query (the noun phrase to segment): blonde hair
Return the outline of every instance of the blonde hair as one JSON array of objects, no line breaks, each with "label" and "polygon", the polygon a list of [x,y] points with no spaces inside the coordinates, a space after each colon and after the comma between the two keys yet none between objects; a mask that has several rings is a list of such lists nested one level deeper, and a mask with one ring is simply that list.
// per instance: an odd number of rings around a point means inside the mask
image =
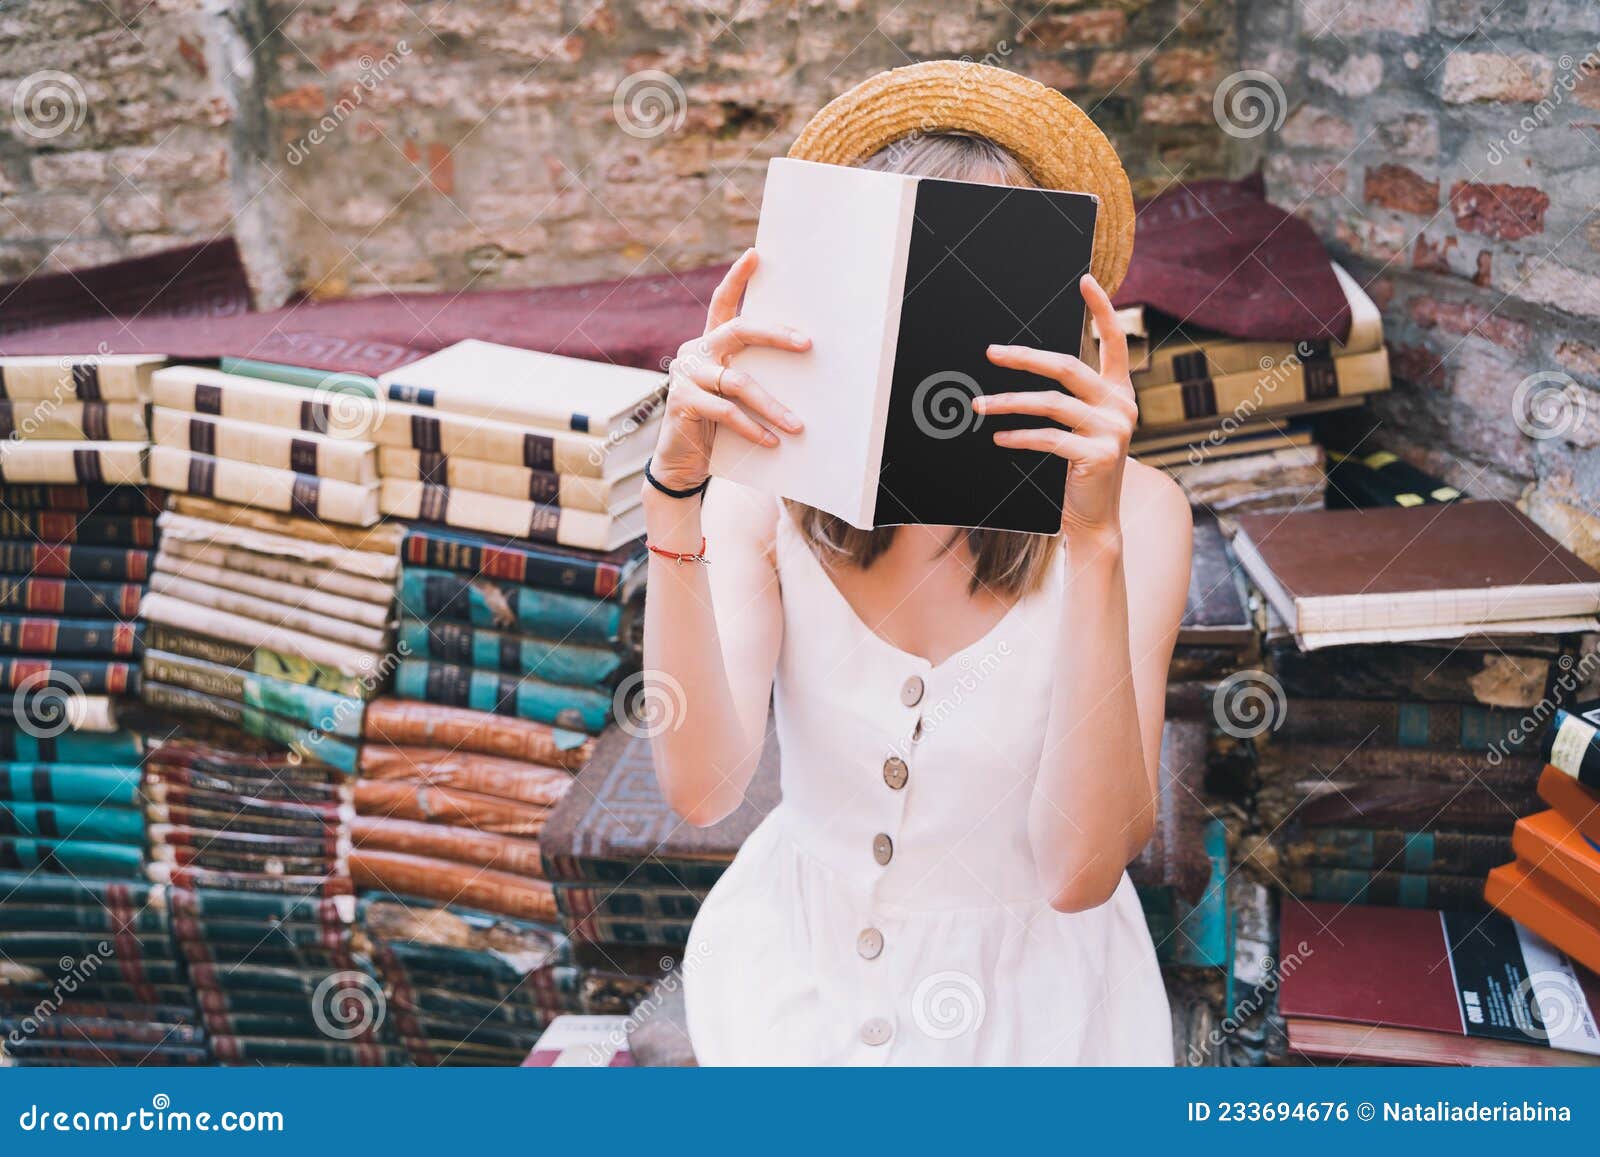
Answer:
[{"label": "blonde hair", "polygon": [[[985,138],[959,133],[916,134],[893,143],[859,164],[860,169],[1027,187],[1036,184],[1015,156]],[[956,530],[945,549],[953,549],[964,540],[974,561],[969,594],[983,590],[1017,598],[1038,588],[1049,569],[1060,535],[1043,535],[970,528]],[[825,566],[841,563],[867,570],[892,545],[897,527],[861,530],[837,517],[792,500],[784,500],[809,547]]]}]

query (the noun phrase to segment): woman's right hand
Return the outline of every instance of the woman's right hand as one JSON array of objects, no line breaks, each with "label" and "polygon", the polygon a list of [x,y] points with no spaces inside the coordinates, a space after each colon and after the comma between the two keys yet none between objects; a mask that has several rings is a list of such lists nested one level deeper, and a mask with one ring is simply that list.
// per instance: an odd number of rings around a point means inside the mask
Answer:
[{"label": "woman's right hand", "polygon": [[675,489],[695,488],[709,476],[711,452],[717,426],[725,426],[752,443],[770,447],[779,444],[774,429],[793,434],[803,429],[799,418],[780,404],[748,374],[729,366],[730,357],[746,347],[761,346],[797,352],[810,348],[810,339],[785,326],[757,325],[739,316],[738,309],[758,259],[752,247],[733,264],[711,299],[704,335],[683,344],[669,366],[669,388],[663,422],[650,470],[663,485]]}]

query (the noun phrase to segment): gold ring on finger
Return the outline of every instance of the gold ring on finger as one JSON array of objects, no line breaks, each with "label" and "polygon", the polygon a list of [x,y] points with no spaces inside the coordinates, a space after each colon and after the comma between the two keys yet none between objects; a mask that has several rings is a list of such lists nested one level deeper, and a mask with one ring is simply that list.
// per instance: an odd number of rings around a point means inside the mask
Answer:
[{"label": "gold ring on finger", "polygon": [[724,396],[722,387],[723,379],[728,367],[724,366],[719,369],[714,382],[713,389],[714,393],[720,397]]}]

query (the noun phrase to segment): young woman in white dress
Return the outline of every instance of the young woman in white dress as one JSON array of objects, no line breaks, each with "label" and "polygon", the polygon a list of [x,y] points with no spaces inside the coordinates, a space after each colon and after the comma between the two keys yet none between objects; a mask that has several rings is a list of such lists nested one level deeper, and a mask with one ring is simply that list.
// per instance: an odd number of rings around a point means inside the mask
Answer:
[{"label": "young woman in white dress", "polygon": [[[782,802],[749,839],[699,912],[683,968],[691,1042],[701,1064],[1171,1064],[1169,1011],[1150,935],[1125,867],[1149,838],[1155,811],[1166,674],[1187,592],[1192,521],[1184,495],[1165,475],[1126,458],[1136,412],[1126,350],[1107,295],[1092,276],[1080,286],[1104,341],[1098,370],[1064,351],[991,346],[990,361],[1048,377],[1062,389],[983,398],[981,413],[1037,415],[1040,428],[993,435],[1000,445],[1070,460],[1060,536],[916,526],[856,532],[838,519],[719,480],[688,498],[706,479],[713,436],[771,445],[800,427],[730,356],[749,345],[804,352],[808,335],[742,322],[738,304],[760,257],[753,249],[735,263],[711,301],[704,338],[686,344],[672,367],[666,415],[643,496],[650,546],[670,554],[705,555],[708,566],[652,555],[645,623],[645,665],[686,707],[653,741],[659,780],[670,804],[689,824],[712,824],[737,808],[758,759],[772,702],[781,749]],[[959,110],[977,66],[948,64],[921,84],[946,85],[939,124],[864,160],[869,167],[994,183],[1045,183],[984,133],[990,113]]]}]

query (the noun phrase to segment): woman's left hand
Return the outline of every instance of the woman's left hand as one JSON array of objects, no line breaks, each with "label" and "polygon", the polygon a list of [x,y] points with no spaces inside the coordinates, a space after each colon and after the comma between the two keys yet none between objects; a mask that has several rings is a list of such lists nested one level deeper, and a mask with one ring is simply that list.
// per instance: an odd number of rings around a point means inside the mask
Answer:
[{"label": "woman's left hand", "polygon": [[1063,532],[1085,534],[1120,533],[1119,500],[1129,444],[1138,413],[1130,378],[1127,346],[1110,300],[1092,276],[1085,275],[1079,284],[1100,334],[1100,371],[1069,354],[1016,346],[990,346],[987,353],[991,363],[1048,377],[1061,385],[1064,391],[1044,390],[982,396],[973,401],[978,414],[1031,414],[1063,424],[1066,430],[1051,426],[996,432],[993,437],[997,445],[1058,455],[1071,463],[1067,478],[1062,525]]}]

